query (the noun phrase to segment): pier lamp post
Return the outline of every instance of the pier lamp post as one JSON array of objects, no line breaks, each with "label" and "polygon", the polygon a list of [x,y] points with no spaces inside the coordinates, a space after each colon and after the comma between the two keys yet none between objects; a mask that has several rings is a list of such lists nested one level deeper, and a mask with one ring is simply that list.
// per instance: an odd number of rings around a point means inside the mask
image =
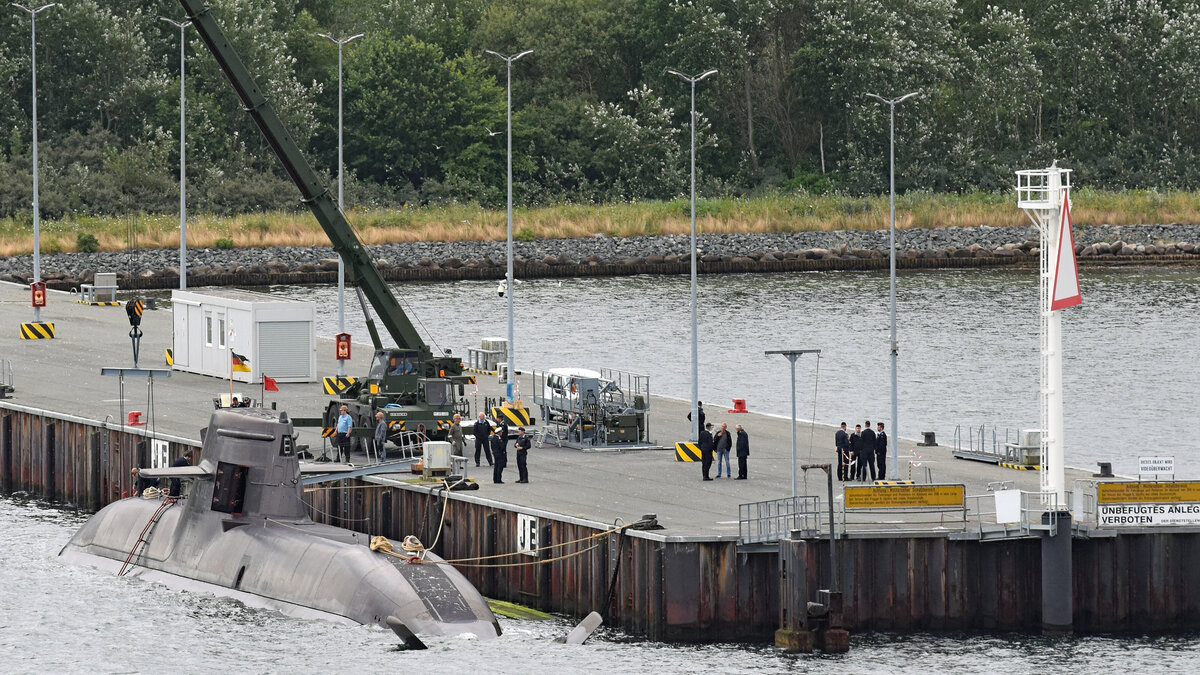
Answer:
[{"label": "pier lamp post", "polygon": [[895,105],[921,93],[913,92],[895,99],[886,99],[876,94],[870,93],[864,94],[888,105],[890,113],[890,131],[889,178],[890,194],[889,198],[890,210],[890,291],[889,295],[890,321],[890,337],[889,344],[891,368],[891,406],[890,431],[892,440],[889,450],[889,474],[898,477],[898,406],[897,369],[898,345],[896,323],[896,258],[895,233],[894,134]]},{"label": "pier lamp post", "polygon": [[510,57],[491,50],[484,51],[506,62],[507,70],[506,91],[507,147],[507,265],[505,294],[507,301],[507,377],[506,400],[510,402],[514,400],[515,377],[514,360],[515,351],[514,342],[514,310],[513,299],[515,288],[513,266],[513,228],[512,209],[513,205],[512,186],[512,134],[511,111],[511,75],[513,62],[534,52],[531,48]]},{"label": "pier lamp post", "polygon": [[[343,53],[344,46],[352,41],[365,35],[361,33],[342,39],[337,39],[322,32],[317,35],[337,45],[338,49],[338,199],[338,207],[344,217],[343,183],[343,85],[342,73]],[[339,254],[338,259],[338,333],[345,333],[345,273],[343,257]],[[338,360],[337,374],[340,378],[345,376],[345,360]]]},{"label": "pier lamp post", "polygon": [[[711,69],[695,76],[690,76],[673,69],[667,69],[668,73],[673,74],[690,83],[691,91],[691,118],[690,207],[690,232],[691,312],[690,316],[691,330],[692,381],[691,402],[691,442],[697,442],[699,430],[698,399],[698,355],[697,332],[697,270],[696,247],[695,172],[695,124],[696,120],[695,107],[695,87],[697,82],[717,73],[718,69]],[[794,490],[794,466],[793,468],[793,494]]]},{"label": "pier lamp post", "polygon": [[[32,123],[32,213],[33,235],[33,271],[34,281],[41,281],[40,266],[40,220],[37,115],[36,68],[36,17],[39,13],[52,7],[60,6],[59,3],[51,3],[36,8],[32,8],[13,2],[11,5],[29,14],[31,18],[31,70],[32,92],[31,103]],[[34,307],[34,322],[40,321],[40,307]]]},{"label": "pier lamp post", "polygon": [[821,354],[821,349],[805,349],[803,350],[774,350],[764,351],[765,355],[779,354],[787,358],[790,364],[791,378],[791,448],[792,460],[791,473],[792,497],[797,496],[796,433],[796,399],[795,376],[795,364],[797,359],[804,354]]},{"label": "pier lamp post", "polygon": [[178,28],[180,33],[180,171],[179,175],[180,191],[180,249],[179,254],[180,290],[187,290],[186,244],[186,197],[185,122],[185,29],[191,25],[190,21],[178,22],[166,17],[159,17],[160,20]]}]

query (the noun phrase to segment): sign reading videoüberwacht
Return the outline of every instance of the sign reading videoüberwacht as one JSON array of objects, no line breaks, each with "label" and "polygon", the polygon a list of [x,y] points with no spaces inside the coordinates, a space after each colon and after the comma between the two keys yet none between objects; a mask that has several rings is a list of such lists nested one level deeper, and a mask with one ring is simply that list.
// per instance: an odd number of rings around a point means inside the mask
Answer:
[{"label": "sign reading video\u00fcberwacht", "polygon": [[1102,527],[1187,526],[1200,526],[1200,482],[1116,482],[1097,484],[1097,524]]},{"label": "sign reading video\u00fcberwacht", "polygon": [[965,500],[965,487],[961,485],[900,485],[898,486],[882,486],[848,487],[844,488],[845,508],[892,508],[963,507]]}]

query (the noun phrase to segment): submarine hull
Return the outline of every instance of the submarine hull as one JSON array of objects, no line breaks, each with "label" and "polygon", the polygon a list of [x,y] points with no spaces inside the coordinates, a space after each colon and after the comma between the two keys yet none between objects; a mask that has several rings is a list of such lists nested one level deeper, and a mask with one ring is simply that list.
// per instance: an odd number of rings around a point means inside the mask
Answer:
[{"label": "submarine hull", "polygon": [[[441,636],[468,633],[491,638],[500,634],[499,624],[479,592],[458,571],[428,551],[423,553],[420,561],[370,550],[368,535],[314,522],[304,514],[300,497],[299,468],[283,467],[287,480],[273,481],[269,467],[260,476],[247,453],[230,453],[222,439],[236,438],[241,447],[256,439],[271,450],[257,461],[262,465],[290,459],[275,449],[280,445],[261,429],[272,426],[250,415],[217,412],[205,437],[204,458],[187,498],[128,498],[112,503],[93,516],[60,552],[65,558],[158,581],[172,587],[202,590],[257,606],[278,609],[288,614],[389,627],[389,616],[418,636]],[[233,459],[249,478],[241,503],[252,505],[243,512],[229,513],[217,510],[228,491],[219,484],[231,463],[219,458]],[[251,495],[263,486],[283,487],[295,503],[276,495]],[[290,435],[290,426],[274,430]],[[242,429],[241,435],[219,432]]]}]

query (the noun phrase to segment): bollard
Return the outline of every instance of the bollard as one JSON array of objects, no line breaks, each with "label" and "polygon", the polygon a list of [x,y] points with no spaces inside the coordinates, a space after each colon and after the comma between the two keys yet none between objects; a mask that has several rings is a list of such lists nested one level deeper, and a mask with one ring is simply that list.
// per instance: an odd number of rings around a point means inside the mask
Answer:
[{"label": "bollard", "polygon": [[1041,546],[1042,600],[1042,633],[1047,636],[1070,636],[1073,632],[1073,582],[1071,513],[1063,512],[1042,514],[1042,525],[1048,525],[1056,519],[1057,527],[1054,533],[1048,531],[1043,534]]}]

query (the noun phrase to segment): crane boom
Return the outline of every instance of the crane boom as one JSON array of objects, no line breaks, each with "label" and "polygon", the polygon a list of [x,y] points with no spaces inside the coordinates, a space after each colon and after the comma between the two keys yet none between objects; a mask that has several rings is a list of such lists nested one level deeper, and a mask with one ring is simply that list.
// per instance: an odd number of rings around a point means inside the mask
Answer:
[{"label": "crane boom", "polygon": [[430,356],[430,350],[400,306],[378,269],[357,237],[326,186],[310,165],[212,15],[210,7],[202,0],[179,0],[188,18],[225,75],[285,171],[300,191],[303,200],[309,207],[344,263],[347,280],[360,287],[398,348],[415,350]]}]

